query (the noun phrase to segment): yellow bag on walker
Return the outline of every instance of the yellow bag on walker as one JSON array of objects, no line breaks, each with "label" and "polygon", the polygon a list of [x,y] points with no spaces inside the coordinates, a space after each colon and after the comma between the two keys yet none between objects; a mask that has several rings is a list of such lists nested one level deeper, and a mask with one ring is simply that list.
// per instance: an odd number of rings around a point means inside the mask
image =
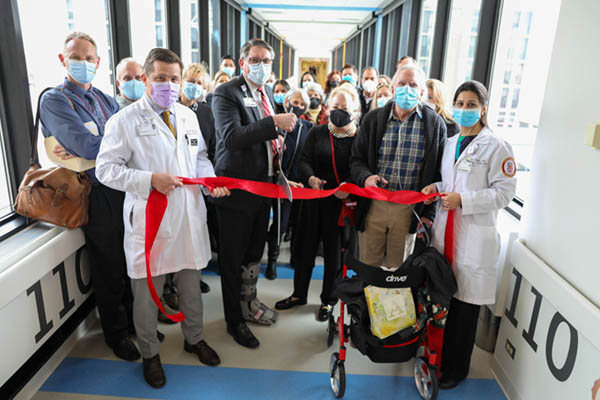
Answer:
[{"label": "yellow bag on walker", "polygon": [[416,318],[415,307],[412,293],[410,288],[382,288],[371,286],[367,286],[364,290],[371,323],[370,325],[372,334],[380,339],[384,339],[416,323]]}]

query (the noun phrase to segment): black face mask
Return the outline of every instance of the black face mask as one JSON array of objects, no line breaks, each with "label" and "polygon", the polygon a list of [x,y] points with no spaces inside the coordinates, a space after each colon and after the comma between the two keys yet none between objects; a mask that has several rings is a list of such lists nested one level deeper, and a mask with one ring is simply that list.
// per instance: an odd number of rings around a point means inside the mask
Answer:
[{"label": "black face mask", "polygon": [[314,97],[310,99],[310,103],[309,108],[312,109],[317,109],[321,103],[321,100],[318,98]]},{"label": "black face mask", "polygon": [[294,114],[299,118],[305,113],[305,109],[301,107],[295,106],[290,106],[288,110],[288,112],[290,112]]},{"label": "black face mask", "polygon": [[330,112],[330,116],[329,119],[334,126],[339,127],[344,127],[348,125],[352,120],[351,116],[347,111],[340,109],[335,109]]},{"label": "black face mask", "polygon": [[330,88],[334,89],[335,88],[339,86],[339,81],[333,80],[335,81],[330,81],[329,84]]}]

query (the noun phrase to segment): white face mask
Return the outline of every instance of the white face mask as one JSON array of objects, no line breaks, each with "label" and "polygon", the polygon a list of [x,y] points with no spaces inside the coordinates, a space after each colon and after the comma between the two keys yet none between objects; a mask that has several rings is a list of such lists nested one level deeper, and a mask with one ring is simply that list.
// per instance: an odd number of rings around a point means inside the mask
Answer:
[{"label": "white face mask", "polygon": [[255,83],[260,86],[263,86],[266,82],[271,73],[272,68],[272,64],[265,64],[262,62],[255,64],[248,64],[250,71],[248,77]]},{"label": "white face mask", "polygon": [[376,81],[368,80],[364,82],[362,86],[365,91],[371,93],[375,91],[377,87],[377,83]]}]

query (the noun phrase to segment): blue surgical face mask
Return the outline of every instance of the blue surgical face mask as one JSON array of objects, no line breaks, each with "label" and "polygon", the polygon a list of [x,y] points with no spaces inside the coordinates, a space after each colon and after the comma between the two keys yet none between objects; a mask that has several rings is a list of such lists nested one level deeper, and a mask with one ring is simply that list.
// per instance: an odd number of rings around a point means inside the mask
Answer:
[{"label": "blue surgical face mask", "polygon": [[185,82],[184,90],[184,94],[187,98],[191,100],[195,100],[201,97],[204,93],[204,89],[202,86],[192,82]]},{"label": "blue surgical face mask", "polygon": [[343,76],[342,79],[343,80],[350,82],[353,86],[355,83],[354,77],[351,75],[345,75],[347,76]]},{"label": "blue surgical face mask", "polygon": [[274,99],[276,104],[283,105],[285,97],[285,94],[283,93],[277,93],[279,94],[274,94]]},{"label": "blue surgical face mask", "polygon": [[384,107],[390,99],[390,97],[379,97],[377,100],[377,107],[380,108]]},{"label": "blue surgical face mask", "polygon": [[406,110],[410,110],[416,106],[418,101],[418,90],[412,87],[407,85],[395,88],[394,96],[394,100],[396,104],[402,109]]},{"label": "blue surgical face mask", "polygon": [[457,123],[463,127],[471,127],[475,125],[480,119],[480,109],[464,109],[454,108],[452,116]]},{"label": "blue surgical face mask", "polygon": [[265,64],[262,62],[255,64],[248,64],[250,71],[248,77],[256,84],[260,86],[264,86],[266,82],[271,73],[272,68],[272,64]]},{"label": "blue surgical face mask", "polygon": [[305,89],[307,88],[310,83],[313,83],[309,81],[303,81],[302,84],[302,88]]},{"label": "blue surgical face mask", "polygon": [[224,72],[231,77],[235,72],[235,67],[223,67],[222,70]]},{"label": "blue surgical face mask", "polygon": [[96,63],[92,63],[84,60],[68,60],[68,69],[69,73],[74,80],[81,84],[88,84],[94,79],[96,70]]},{"label": "blue surgical face mask", "polygon": [[135,79],[132,79],[128,81],[120,81],[120,90],[123,96],[129,99],[134,100],[138,100],[142,96],[145,91],[145,86],[143,82]]}]

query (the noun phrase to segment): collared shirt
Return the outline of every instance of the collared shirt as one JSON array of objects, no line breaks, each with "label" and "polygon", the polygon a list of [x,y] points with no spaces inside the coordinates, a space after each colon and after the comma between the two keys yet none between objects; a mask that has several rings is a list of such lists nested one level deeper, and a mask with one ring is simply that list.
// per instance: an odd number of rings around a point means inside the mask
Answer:
[{"label": "collared shirt", "polygon": [[[261,93],[258,91],[259,87],[244,77],[244,79],[247,84],[249,91],[256,103],[259,114],[261,118],[265,118],[265,115],[263,106],[262,97]],[[268,175],[272,176],[276,175],[273,169],[273,152],[271,142],[267,141],[265,144],[267,149],[268,155]],[[268,97],[266,93],[265,87],[263,85],[262,89],[264,94],[267,98],[267,102],[268,106],[271,116],[274,116],[276,114]]]},{"label": "collared shirt", "polygon": [[419,178],[423,163],[425,142],[424,135],[424,125],[420,105],[417,105],[416,109],[403,121],[396,119],[393,112],[395,107],[392,107],[385,133],[379,150],[378,169],[378,174],[389,182],[386,189],[393,191],[402,190],[419,190]]},{"label": "collared shirt", "polygon": [[[61,145],[71,154],[90,160],[96,159],[104,132],[104,123],[120,109],[114,98],[91,86],[87,91],[83,88],[70,82],[66,78],[61,87],[65,90],[52,89],[44,94],[40,103],[40,118],[42,123],[41,127],[44,137],[54,136]],[[93,168],[85,172],[95,184],[97,181]],[[65,96],[65,95],[72,101],[73,108]],[[97,103],[92,105],[91,100]]]},{"label": "collared shirt", "polygon": [[175,113],[175,109],[174,105],[172,105],[168,108],[164,108],[155,103],[153,100],[148,97],[147,93],[144,93],[144,95],[154,111],[157,113],[161,120],[163,119],[162,114],[163,112],[168,110],[170,113],[170,120],[175,130],[176,132],[177,130]]},{"label": "collared shirt", "polygon": [[121,109],[122,109],[134,103],[135,101],[130,100],[125,98],[125,97],[120,94],[115,97],[115,98],[120,108]]}]

